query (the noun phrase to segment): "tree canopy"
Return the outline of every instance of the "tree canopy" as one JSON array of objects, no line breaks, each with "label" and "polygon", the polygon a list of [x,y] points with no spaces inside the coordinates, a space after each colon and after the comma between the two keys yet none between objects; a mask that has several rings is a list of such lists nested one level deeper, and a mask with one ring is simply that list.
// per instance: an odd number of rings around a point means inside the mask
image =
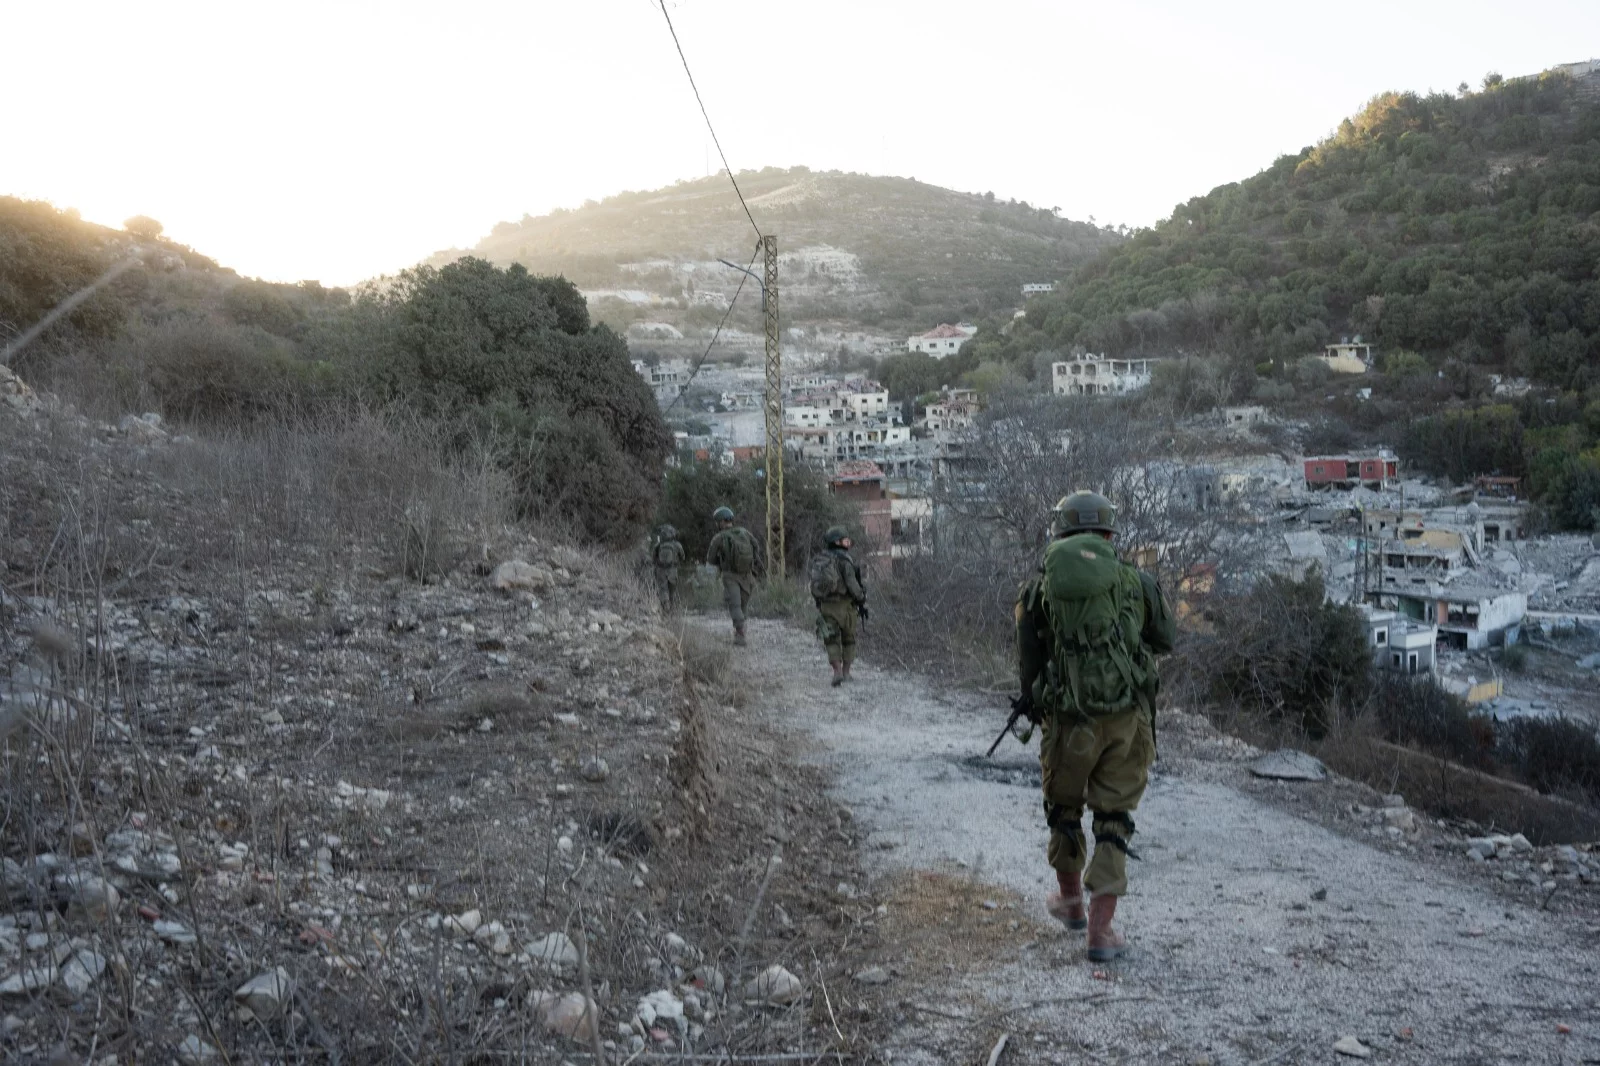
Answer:
[{"label": "tree canopy", "polygon": [[1345,334],[1359,333],[1387,348],[1409,348],[1437,366],[1448,358],[1496,366],[1560,387],[1581,387],[1596,379],[1600,339],[1600,226],[1600,108],[1563,73],[1486,82],[1484,90],[1463,95],[1386,93],[1376,97],[1324,142],[1280,158],[1260,174],[1181,203],[1168,218],[1081,267],[1057,293],[1030,300],[1026,317],[1004,335],[985,333],[978,358],[1007,357],[1019,362],[1038,349],[1079,347],[1115,354],[1227,353],[1249,362],[1296,359]]}]

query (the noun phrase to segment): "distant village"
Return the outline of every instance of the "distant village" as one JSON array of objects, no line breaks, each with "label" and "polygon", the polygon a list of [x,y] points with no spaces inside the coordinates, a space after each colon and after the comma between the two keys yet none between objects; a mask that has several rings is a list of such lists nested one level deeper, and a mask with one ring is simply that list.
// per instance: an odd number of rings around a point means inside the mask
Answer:
[{"label": "distant village", "polygon": [[[1586,626],[1600,631],[1600,566],[1587,536],[1529,537],[1527,506],[1516,478],[1479,478],[1474,484],[1449,488],[1401,477],[1397,456],[1389,450],[1291,458],[1221,445],[1205,462],[1169,462],[1153,473],[1185,508],[1232,510],[1258,569],[1297,577],[1320,572],[1331,598],[1360,607],[1375,664],[1404,674],[1428,676],[1469,701],[1507,715],[1552,713],[1558,697],[1518,697],[1484,653],[1532,634]],[[871,377],[808,368],[788,371],[784,382],[783,427],[787,461],[804,463],[826,476],[834,492],[858,502],[865,531],[864,564],[883,575],[899,560],[935,551],[942,518],[938,487],[973,477],[968,450],[985,399],[973,388],[946,388],[906,411]],[[759,462],[764,454],[763,377],[760,367],[706,366],[693,380],[701,405],[682,413],[699,432],[679,431],[679,455],[701,462]],[[1061,397],[1104,397],[1130,394],[1149,386],[1156,360],[1080,353],[1052,363],[1048,388]],[[907,351],[950,358],[977,332],[972,324],[952,322],[899,341],[856,336],[880,355]],[[634,363],[665,409],[683,407],[694,363],[688,358]],[[1220,442],[1247,440],[1272,425],[1272,415],[1261,405],[1223,407],[1208,417],[1208,430]],[[1316,358],[1337,374],[1364,374],[1373,367],[1377,349],[1358,336],[1330,344]],[[1495,381],[1496,392],[1513,396],[1525,383]],[[1024,287],[1024,296],[1050,290],[1042,283]]]}]

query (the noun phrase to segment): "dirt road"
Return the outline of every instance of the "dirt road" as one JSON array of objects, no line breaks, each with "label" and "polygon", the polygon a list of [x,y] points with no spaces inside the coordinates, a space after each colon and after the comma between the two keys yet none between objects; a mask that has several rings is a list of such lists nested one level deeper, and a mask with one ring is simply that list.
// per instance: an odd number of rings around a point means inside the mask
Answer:
[{"label": "dirt road", "polygon": [[975,879],[995,896],[973,904],[998,912],[995,924],[933,960],[934,929],[906,929],[887,965],[901,1012],[881,1056],[896,1063],[976,1062],[1001,1033],[1011,1034],[1005,1063],[1120,1063],[1251,1064],[1349,1061],[1333,1050],[1342,1037],[1357,1036],[1376,1060],[1409,1063],[1600,1063],[1600,930],[1582,918],[1540,911],[1423,843],[1376,842],[1355,825],[1344,833],[1293,809],[1326,803],[1337,782],[1263,785],[1248,777],[1246,752],[1192,718],[1180,719],[1161,736],[1162,757],[1139,815],[1132,889],[1118,916],[1135,950],[1123,961],[1098,971],[1085,960],[1083,938],[1047,921],[1041,902],[1051,880],[1044,858],[1046,831],[1037,789],[1036,743],[1025,751],[1009,739],[991,762],[980,757],[1002,721],[1001,704],[862,662],[851,685],[832,690],[820,650],[806,632],[777,622],[752,622],[748,658],[758,714],[797,735],[801,752],[832,770],[835,793],[860,822],[869,872],[884,884],[931,871]]}]

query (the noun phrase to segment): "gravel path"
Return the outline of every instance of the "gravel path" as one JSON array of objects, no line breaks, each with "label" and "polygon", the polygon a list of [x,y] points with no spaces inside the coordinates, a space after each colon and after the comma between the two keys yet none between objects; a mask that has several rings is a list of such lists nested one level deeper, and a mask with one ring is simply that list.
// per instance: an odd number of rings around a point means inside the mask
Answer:
[{"label": "gravel path", "polygon": [[1038,921],[1040,933],[996,968],[930,976],[916,966],[915,938],[903,946],[903,1019],[883,1057],[899,1063],[963,1061],[1008,1031],[1012,1040],[1003,1062],[1247,1064],[1349,1061],[1332,1049],[1343,1036],[1359,1037],[1377,1060],[1413,1063],[1600,1063],[1600,928],[1505,899],[1482,880],[1461,877],[1435,858],[1395,853],[1346,836],[1250,793],[1243,759],[1221,743],[1208,756],[1180,736],[1162,737],[1163,758],[1140,812],[1131,890],[1118,917],[1135,950],[1113,967],[1097,972],[1085,960],[1082,938],[1046,921],[1041,900],[1052,880],[1044,859],[1046,831],[1037,790],[1036,745],[1025,751],[1008,739],[992,761],[980,757],[1003,721],[1002,706],[915,676],[858,664],[854,683],[832,690],[820,649],[806,632],[777,622],[753,622],[745,667],[752,675],[756,712],[801,736],[800,750],[834,771],[836,797],[856,812],[872,876],[957,870],[1021,894],[1025,921]]}]

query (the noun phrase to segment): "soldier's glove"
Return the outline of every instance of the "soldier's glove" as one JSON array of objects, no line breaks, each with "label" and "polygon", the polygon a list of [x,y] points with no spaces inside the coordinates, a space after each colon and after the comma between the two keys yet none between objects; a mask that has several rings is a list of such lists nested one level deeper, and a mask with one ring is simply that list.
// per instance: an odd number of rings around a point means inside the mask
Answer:
[{"label": "soldier's glove", "polygon": [[864,602],[856,604],[856,610],[861,621],[865,622],[869,621],[870,613],[867,606]]}]

